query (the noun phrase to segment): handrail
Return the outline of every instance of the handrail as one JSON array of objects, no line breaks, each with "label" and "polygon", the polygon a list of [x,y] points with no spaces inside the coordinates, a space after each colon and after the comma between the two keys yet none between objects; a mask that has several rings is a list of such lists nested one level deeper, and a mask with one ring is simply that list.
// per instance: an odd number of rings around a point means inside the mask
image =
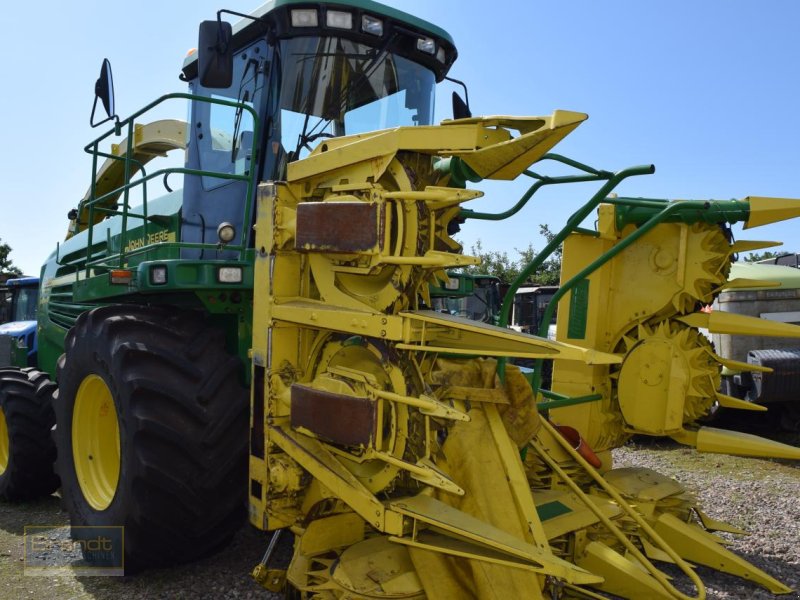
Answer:
[{"label": "handrail", "polygon": [[[167,247],[177,249],[198,249],[203,250],[218,249],[218,245],[192,242],[157,242],[148,245],[130,250],[123,254],[127,257],[137,256],[159,247]],[[114,260],[120,257],[121,253],[116,253],[90,260],[83,266],[114,268],[110,263]],[[240,250],[240,247],[231,248],[225,245],[225,249]],[[239,261],[244,263],[244,258],[239,257]]]},{"label": "handrail", "polygon": [[651,174],[656,170],[652,164],[627,168],[612,175],[606,182],[592,197],[589,201],[569,218],[566,224],[533,259],[511,284],[504,298],[500,316],[500,326],[507,326],[511,307],[515,293],[527,279],[558,247],[602,201],[606,199],[609,193],[627,177]]},{"label": "handrail", "polygon": [[[129,218],[142,219],[145,241],[147,236],[148,213],[147,182],[154,178],[174,173],[180,173],[185,175],[206,176],[229,180],[246,181],[247,187],[244,208],[244,224],[252,210],[254,183],[257,171],[252,165],[248,174],[242,175],[176,167],[163,169],[147,174],[142,163],[133,157],[134,147],[136,118],[168,100],[183,99],[230,107],[248,111],[253,119],[253,138],[250,155],[255,161],[257,154],[260,124],[256,110],[244,103],[183,93],[171,93],[160,97],[124,120],[115,123],[114,127],[85,146],[84,151],[92,155],[92,179],[89,196],[79,209],[88,208],[87,247],[92,248],[95,211],[121,216],[120,243],[120,253],[113,255],[107,255],[100,259],[93,259],[88,254],[86,260],[86,277],[89,277],[89,267],[109,262],[110,257],[119,258],[119,267],[125,266],[125,256],[135,255],[133,251],[126,251]],[[100,196],[96,197],[98,157],[124,161],[124,184]],[[127,127],[127,146],[122,156],[99,151],[99,144],[113,135],[120,136],[123,127]],[[129,206],[130,190],[142,185],[142,214],[132,213]],[[123,196],[121,211],[97,205],[114,196],[118,196],[121,191]],[[239,260],[244,260],[247,246],[243,240],[242,244],[226,245],[226,250],[239,251]],[[187,244],[170,242],[171,247],[191,247],[216,248],[216,244]],[[137,165],[143,176],[133,182],[130,181],[132,163]],[[145,242],[145,246],[138,249],[137,254],[158,244],[149,244]]]},{"label": "handrail", "polygon": [[552,177],[539,174],[529,170],[522,171],[525,175],[537,180],[523,195],[517,203],[507,210],[500,213],[489,213],[479,212],[469,209],[462,209],[459,216],[465,218],[497,221],[511,217],[521,210],[538,190],[546,185],[556,185],[570,183],[590,182],[611,179],[613,173],[596,169],[574,160],[555,153],[547,153],[539,161],[550,160],[571,166],[587,173],[587,175],[573,175]]}]

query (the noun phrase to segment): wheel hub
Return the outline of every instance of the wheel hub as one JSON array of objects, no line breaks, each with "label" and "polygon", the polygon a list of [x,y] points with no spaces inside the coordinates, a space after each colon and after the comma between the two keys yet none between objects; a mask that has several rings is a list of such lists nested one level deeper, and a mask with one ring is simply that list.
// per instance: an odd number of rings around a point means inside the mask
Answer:
[{"label": "wheel hub", "polygon": [[719,382],[719,367],[710,351],[710,344],[699,332],[676,321],[666,321],[654,326],[640,325],[624,337],[622,349],[627,356],[618,374],[618,397],[620,409],[628,426],[639,432],[654,435],[663,435],[682,430],[682,426],[707,413],[715,398],[715,391]]},{"label": "wheel hub", "polygon": [[73,457],[77,479],[81,490],[88,504],[96,510],[105,510],[111,503],[115,495],[120,475],[120,439],[118,418],[112,394],[104,380],[97,375],[91,374],[82,381],[77,392],[73,412],[72,429]]}]

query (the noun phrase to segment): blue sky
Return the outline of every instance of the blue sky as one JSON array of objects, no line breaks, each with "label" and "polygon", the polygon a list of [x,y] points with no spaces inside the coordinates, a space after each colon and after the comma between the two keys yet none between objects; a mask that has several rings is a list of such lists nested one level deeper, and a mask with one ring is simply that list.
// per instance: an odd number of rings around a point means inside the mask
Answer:
[{"label": "blue sky", "polygon": [[[591,117],[556,148],[558,152],[601,168],[615,171],[634,164],[655,163],[656,174],[627,180],[618,190],[621,195],[667,198],[741,198],[749,195],[800,197],[800,122],[798,78],[800,4],[789,0],[741,1],[737,0],[671,1],[590,0],[549,2],[510,0],[475,3],[462,0],[412,0],[385,2],[445,27],[454,38],[461,54],[450,75],[468,83],[473,114],[545,115],[560,108],[588,113]],[[177,77],[187,50],[195,46],[199,21],[212,18],[219,7],[248,13],[259,5],[239,0],[197,0],[186,2],[141,0],[134,5],[82,0],[67,5],[48,0],[35,7],[16,2],[4,7],[4,80],[0,103],[0,158],[4,182],[0,239],[11,245],[13,262],[32,275],[66,232],[68,210],[75,207],[89,185],[91,162],[82,148],[101,132],[88,127],[94,84],[103,57],[109,57],[114,69],[118,113],[125,117],[161,94],[186,89]],[[468,249],[479,237],[485,249],[542,248],[537,225],[547,223],[555,230],[593,193],[589,185],[545,192],[512,221],[494,223],[468,223],[460,237]],[[525,190],[528,182],[479,184],[488,194],[471,206],[481,210],[499,210],[512,204]],[[799,222],[761,228],[736,237],[783,241],[787,251],[800,250]],[[440,90],[436,118],[449,117],[451,86]],[[185,119],[185,107],[176,105],[170,116]]]}]

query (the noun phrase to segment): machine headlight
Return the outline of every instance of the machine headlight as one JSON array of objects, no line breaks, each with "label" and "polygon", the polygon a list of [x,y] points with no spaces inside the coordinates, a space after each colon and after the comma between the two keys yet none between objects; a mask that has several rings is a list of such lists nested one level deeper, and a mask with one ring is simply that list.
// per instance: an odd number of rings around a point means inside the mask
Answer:
[{"label": "machine headlight", "polygon": [[242,267],[220,267],[218,271],[218,281],[221,283],[242,283]]},{"label": "machine headlight", "polygon": [[326,13],[326,24],[328,27],[342,29],[353,29],[353,17],[352,13],[342,11],[328,10]]},{"label": "machine headlight", "polygon": [[151,267],[150,272],[150,283],[153,285],[163,285],[167,283],[167,267],[164,265],[156,265]]},{"label": "machine headlight", "polygon": [[361,27],[363,32],[373,35],[379,36],[383,36],[383,21],[374,17],[367,15],[362,15],[362,23]]},{"label": "machine headlight", "polygon": [[291,23],[293,27],[318,27],[318,15],[316,9],[297,9],[291,11]]},{"label": "machine headlight", "polygon": [[431,38],[418,38],[416,46],[419,51],[424,52],[428,54],[434,55],[436,52],[436,46],[435,41]]},{"label": "machine headlight", "polygon": [[236,230],[232,223],[224,222],[219,224],[217,231],[218,238],[221,244],[227,244],[231,242],[235,238],[236,234]]}]

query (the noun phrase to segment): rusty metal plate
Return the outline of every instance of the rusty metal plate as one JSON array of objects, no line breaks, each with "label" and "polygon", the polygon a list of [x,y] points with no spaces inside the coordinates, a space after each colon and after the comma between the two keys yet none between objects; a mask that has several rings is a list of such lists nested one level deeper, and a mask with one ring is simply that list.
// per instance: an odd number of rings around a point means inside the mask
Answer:
[{"label": "rusty metal plate", "polygon": [[346,253],[369,251],[376,248],[383,236],[383,217],[378,204],[363,202],[307,202],[297,205],[296,249],[301,251],[334,252]]},{"label": "rusty metal plate", "polygon": [[370,446],[374,440],[377,424],[377,408],[375,403],[367,398],[362,398],[321,390],[294,383],[291,387],[291,425],[294,429],[303,428],[330,442],[343,445],[355,446],[359,445]]}]

